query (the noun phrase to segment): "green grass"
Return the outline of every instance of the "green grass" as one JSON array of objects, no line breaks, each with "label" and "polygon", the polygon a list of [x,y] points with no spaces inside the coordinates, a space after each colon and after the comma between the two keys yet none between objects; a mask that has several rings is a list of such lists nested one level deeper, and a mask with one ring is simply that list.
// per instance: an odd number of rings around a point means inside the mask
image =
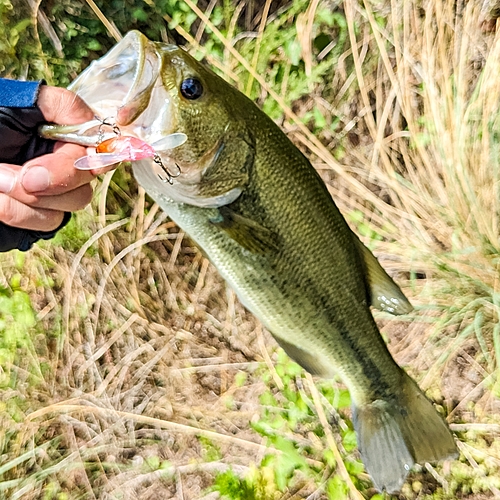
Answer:
[{"label": "green grass", "polygon": [[[239,303],[197,249],[137,187],[128,170],[120,170],[97,181],[95,201],[51,242],[45,242],[26,255],[16,252],[0,255],[0,498],[45,499],[169,498],[288,499],[379,498],[361,466],[350,419],[349,396],[340,383],[314,381],[285,356]],[[479,4],[440,0],[424,5],[417,2],[306,2],[156,1],[128,0],[98,3],[105,16],[122,33],[136,28],[157,41],[172,36],[256,101],[312,160],[348,220],[417,306],[413,316],[397,320],[379,312],[375,315],[394,355],[438,404],[459,438],[461,458],[450,463],[416,469],[402,491],[400,499],[483,499],[499,495],[498,399],[500,392],[500,245],[499,40],[495,31],[485,31]],[[116,42],[85,1],[42,2],[37,19],[24,3],[0,0],[0,73],[13,77],[43,78],[63,86]]]}]

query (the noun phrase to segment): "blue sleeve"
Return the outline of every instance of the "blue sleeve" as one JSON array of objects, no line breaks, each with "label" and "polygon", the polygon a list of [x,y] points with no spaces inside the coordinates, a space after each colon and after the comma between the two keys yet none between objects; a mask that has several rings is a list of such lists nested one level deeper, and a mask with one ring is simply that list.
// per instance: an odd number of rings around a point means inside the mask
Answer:
[{"label": "blue sleeve", "polygon": [[43,82],[21,81],[0,78],[0,107],[21,108],[29,108],[35,106],[40,86]]},{"label": "blue sleeve", "polygon": [[[8,163],[18,165],[22,165],[30,159],[52,152],[54,143],[38,136],[38,127],[45,122],[42,112],[36,105],[39,89],[43,82],[26,82],[4,79],[0,79],[0,163]],[[65,226],[71,217],[71,213],[66,213],[63,222],[56,230],[48,232],[22,229],[10,226],[0,222],[0,252],[16,249],[24,251],[29,250],[34,243],[39,240],[52,238],[58,230]]]}]

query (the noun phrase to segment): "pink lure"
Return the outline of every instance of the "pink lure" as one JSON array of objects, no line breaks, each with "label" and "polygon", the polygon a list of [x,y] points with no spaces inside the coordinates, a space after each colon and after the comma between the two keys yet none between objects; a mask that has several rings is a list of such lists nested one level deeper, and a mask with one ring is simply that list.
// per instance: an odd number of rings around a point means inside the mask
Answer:
[{"label": "pink lure", "polygon": [[76,160],[74,164],[77,169],[82,170],[91,170],[104,168],[125,161],[135,161],[147,158],[155,158],[158,150],[162,151],[172,149],[181,145],[187,140],[187,136],[182,133],[173,133],[157,141],[151,145],[136,137],[120,135],[106,140],[96,146],[96,154],[82,157]]},{"label": "pink lure", "polygon": [[112,153],[125,156],[130,160],[138,160],[150,157],[154,157],[155,151],[150,145],[138,138],[131,136],[118,136],[104,141],[97,146],[96,151],[98,153]]}]

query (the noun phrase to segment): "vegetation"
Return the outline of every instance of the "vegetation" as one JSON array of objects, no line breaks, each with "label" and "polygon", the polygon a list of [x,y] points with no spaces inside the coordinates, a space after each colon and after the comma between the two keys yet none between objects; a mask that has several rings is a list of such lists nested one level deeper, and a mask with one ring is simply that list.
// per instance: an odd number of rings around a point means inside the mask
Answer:
[{"label": "vegetation", "polygon": [[[136,0],[43,2],[0,0],[0,68],[2,76],[44,78],[52,84],[67,85],[90,61],[105,53],[121,33],[138,28],[152,39],[174,38],[256,101],[312,160],[344,214],[417,306],[411,317],[397,318],[375,312],[394,356],[439,405],[457,435],[461,456],[457,461],[414,470],[399,499],[482,499],[500,496],[499,398],[500,392],[500,117],[497,104],[500,93],[500,45],[494,22],[484,18],[479,2],[434,1],[272,0]],[[55,241],[42,243],[26,255],[14,251],[0,257],[0,498],[19,499],[287,499],[379,499],[360,463],[350,419],[349,395],[339,383],[313,380],[279,350],[258,323],[244,310],[201,254],[137,187],[129,171],[122,169],[98,180],[94,204],[76,217]]]}]

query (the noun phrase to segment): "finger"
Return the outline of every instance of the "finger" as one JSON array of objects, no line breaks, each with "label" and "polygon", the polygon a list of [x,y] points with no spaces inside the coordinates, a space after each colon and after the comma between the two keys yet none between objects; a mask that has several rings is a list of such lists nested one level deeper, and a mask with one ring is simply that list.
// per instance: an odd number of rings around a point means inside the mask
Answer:
[{"label": "finger", "polygon": [[34,208],[26,205],[14,199],[7,195],[0,194],[0,221],[10,226],[17,227],[25,229],[41,231],[51,231],[57,228],[61,225],[64,216],[64,212],[40,208]]},{"label": "finger", "polygon": [[49,122],[71,125],[85,122],[94,119],[94,113],[81,98],[69,90],[57,87],[45,86],[41,86],[38,98],[37,103],[45,118]]},{"label": "finger", "polygon": [[[92,193],[92,188],[89,182],[83,183],[77,180],[59,175],[57,179],[58,185],[50,185],[50,172],[43,166],[34,166],[27,170],[23,167],[16,171],[16,166],[0,164],[0,193],[4,193],[24,204],[29,206],[56,210],[73,211],[82,209],[91,201]],[[31,193],[23,187],[23,182],[38,189],[45,187],[41,184],[49,185],[45,190]],[[88,174],[89,178],[93,178],[92,174]],[[78,186],[73,190],[72,185]],[[76,175],[82,177],[81,173]]]},{"label": "finger", "polygon": [[[62,193],[54,195],[48,195],[32,194],[28,193],[17,183],[8,194],[8,196],[28,206],[35,208],[46,208],[46,209],[72,212],[82,209],[89,204],[92,198],[93,190],[91,185],[87,183],[72,190],[68,190]],[[33,167],[37,169],[42,167]]]},{"label": "finger", "polygon": [[34,208],[41,208],[66,212],[73,212],[84,208],[92,201],[93,190],[90,184],[86,184],[66,193],[53,196],[33,196],[32,199],[26,200],[26,204]]},{"label": "finger", "polygon": [[[29,194],[35,194],[38,196],[51,196],[61,194],[75,189],[83,185],[90,183],[95,177],[91,171],[83,171],[77,170],[74,166],[74,162],[79,158],[87,154],[86,149],[78,145],[67,143],[57,143],[59,144],[54,153],[38,157],[25,163],[20,173],[20,184],[19,188]],[[13,195],[19,199],[20,193],[13,193]]]}]

